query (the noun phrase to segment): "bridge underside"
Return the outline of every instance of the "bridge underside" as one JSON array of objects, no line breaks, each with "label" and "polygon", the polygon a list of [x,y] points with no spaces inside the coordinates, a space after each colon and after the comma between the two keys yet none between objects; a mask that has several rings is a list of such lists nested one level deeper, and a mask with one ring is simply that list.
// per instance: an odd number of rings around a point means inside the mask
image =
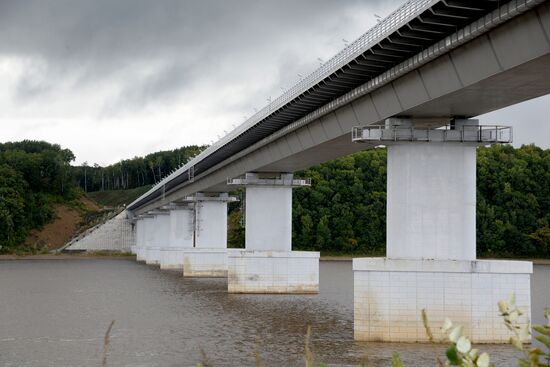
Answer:
[{"label": "bridge underside", "polygon": [[[472,117],[544,95],[550,89],[550,54],[515,68],[442,96],[417,105],[408,109],[402,108],[403,103],[421,97],[421,92],[428,99],[420,76],[416,72],[406,76],[409,80],[403,82],[407,84],[406,88],[410,88],[407,96],[400,95],[398,100],[394,86],[387,96],[387,109],[396,113],[385,114],[385,117],[398,116],[420,118],[441,118],[442,124],[448,121],[448,116],[465,117]],[[304,150],[280,160],[259,168],[258,171],[273,172],[292,172],[368,148],[364,145],[350,144],[350,130],[345,134],[317,146]],[[384,121],[375,116],[368,117],[361,112],[364,107],[373,106],[366,96],[367,101],[358,101],[353,104],[351,109],[353,114],[344,115],[343,111],[335,111],[339,123],[347,127],[351,126],[375,124]],[[506,125],[509,121],[494,121],[498,123]],[[372,110],[371,116],[376,111]]]},{"label": "bridge underside", "polygon": [[377,124],[392,116],[433,117],[441,118],[443,125],[451,116],[472,117],[546,94],[550,87],[550,6],[545,4],[516,18],[367,94],[277,139],[269,137],[195,177],[194,182],[184,184],[166,193],[163,199],[144,205],[135,211],[138,215],[196,192],[222,192],[230,190],[226,183],[228,178],[233,178],[248,172],[292,172],[368,148],[365,144],[351,144],[351,130],[353,126]]}]

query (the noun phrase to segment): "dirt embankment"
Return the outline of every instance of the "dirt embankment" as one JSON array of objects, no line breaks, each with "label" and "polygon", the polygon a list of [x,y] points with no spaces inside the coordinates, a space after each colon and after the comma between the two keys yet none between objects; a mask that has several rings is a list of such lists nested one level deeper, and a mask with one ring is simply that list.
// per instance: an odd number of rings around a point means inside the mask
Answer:
[{"label": "dirt embankment", "polygon": [[97,211],[101,210],[101,208],[96,202],[92,200],[87,197],[82,197],[80,200],[83,205],[85,206],[88,211]]},{"label": "dirt embankment", "polygon": [[[31,231],[25,242],[26,247],[45,250],[51,250],[56,249],[62,246],[74,236],[82,223],[85,214],[83,211],[64,205],[58,204],[54,206],[54,220],[40,229]],[[80,201],[88,212],[100,211],[100,207],[93,201],[86,197],[82,197]]]}]

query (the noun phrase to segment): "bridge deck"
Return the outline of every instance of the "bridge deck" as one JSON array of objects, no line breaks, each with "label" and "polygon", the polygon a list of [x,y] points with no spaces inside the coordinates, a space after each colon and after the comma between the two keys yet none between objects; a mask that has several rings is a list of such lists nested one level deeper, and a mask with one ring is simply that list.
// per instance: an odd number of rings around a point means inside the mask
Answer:
[{"label": "bridge deck", "polygon": [[[487,0],[474,1],[470,0],[448,0],[444,1],[424,0],[412,1],[407,2],[374,27],[284,94],[275,100],[240,126],[221,139],[187,164],[166,178],[129,206],[130,210],[139,208],[171,191],[218,164],[282,129],[287,128],[300,119],[353,91],[358,87],[373,81],[396,66],[426,50],[430,46],[444,39],[469,24],[488,15],[500,6],[499,11],[504,14],[508,11],[507,7],[510,2]],[[538,1],[525,1],[533,4]]]}]

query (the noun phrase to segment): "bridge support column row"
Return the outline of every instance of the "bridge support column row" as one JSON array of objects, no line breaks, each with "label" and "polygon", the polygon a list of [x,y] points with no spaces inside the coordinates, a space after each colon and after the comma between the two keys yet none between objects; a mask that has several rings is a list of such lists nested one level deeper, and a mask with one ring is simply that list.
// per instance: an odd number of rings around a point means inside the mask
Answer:
[{"label": "bridge support column row", "polygon": [[[420,314],[425,308],[436,335],[446,316],[465,327],[464,333],[477,342],[508,342],[509,332],[502,322],[497,306],[498,301],[516,295],[518,305],[525,313],[525,318],[530,316],[530,284],[531,262],[476,260],[476,147],[483,139],[477,126],[456,126],[440,141],[415,141],[415,136],[426,136],[426,130],[415,131],[409,123],[402,130],[391,125],[387,129],[395,129],[394,142],[381,142],[388,145],[387,190],[387,258],[359,258],[353,260],[354,282],[354,335],[356,340],[373,341],[428,341]],[[411,135],[409,141],[398,141],[395,136]],[[460,141],[451,142],[444,140],[461,134]],[[473,132],[472,140],[466,136]],[[442,131],[435,131],[434,137]]]},{"label": "bridge support column row", "polygon": [[317,293],[319,285],[319,252],[292,251],[291,239],[292,235],[292,188],[309,185],[308,181],[294,179],[292,174],[264,175],[249,173],[242,179],[231,180],[230,184],[244,186],[246,190],[246,220],[245,249],[227,249],[227,203],[236,199],[225,194],[208,195],[199,193],[181,203],[175,203],[140,217],[136,225],[136,250],[138,260],[145,260],[147,264],[160,264],[162,269],[182,269],[185,277],[228,277],[228,290],[232,293]]},{"label": "bridge support column row", "polygon": [[246,191],[245,230],[245,250],[230,249],[228,255],[228,292],[233,293],[317,293],[319,282],[319,252],[292,251],[291,241],[292,233],[292,187],[307,186],[306,181],[293,179],[293,174],[282,174],[275,177],[264,177],[259,174],[247,173],[244,179],[231,179],[230,184],[238,186],[244,186]]}]

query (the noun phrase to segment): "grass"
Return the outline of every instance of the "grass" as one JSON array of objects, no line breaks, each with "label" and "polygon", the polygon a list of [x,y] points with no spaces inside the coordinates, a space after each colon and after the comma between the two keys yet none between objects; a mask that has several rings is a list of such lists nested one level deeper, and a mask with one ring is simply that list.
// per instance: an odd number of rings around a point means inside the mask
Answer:
[{"label": "grass", "polygon": [[125,252],[113,251],[105,250],[101,250],[99,251],[90,251],[77,254],[76,255],[76,256],[87,257],[115,257],[113,258],[122,257],[130,257],[135,256],[130,252]]},{"label": "grass", "polygon": [[129,204],[149,190],[152,186],[148,185],[132,189],[124,190],[119,190],[99,191],[86,193],[88,197],[93,200],[97,203],[102,206],[112,207],[116,207]]}]

